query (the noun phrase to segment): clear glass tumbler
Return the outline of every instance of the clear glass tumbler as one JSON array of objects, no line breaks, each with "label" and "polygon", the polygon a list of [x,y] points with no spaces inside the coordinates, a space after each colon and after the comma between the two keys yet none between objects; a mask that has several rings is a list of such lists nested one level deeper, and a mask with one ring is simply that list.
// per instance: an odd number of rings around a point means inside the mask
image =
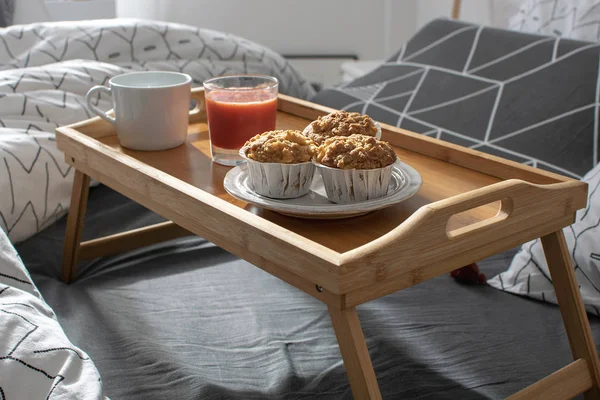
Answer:
[{"label": "clear glass tumbler", "polygon": [[276,123],[278,84],[277,78],[264,75],[232,75],[209,79],[204,82],[207,115],[209,131],[212,160],[222,165],[233,166],[241,163],[245,160],[239,155],[239,151],[246,141],[257,134],[275,129]]}]

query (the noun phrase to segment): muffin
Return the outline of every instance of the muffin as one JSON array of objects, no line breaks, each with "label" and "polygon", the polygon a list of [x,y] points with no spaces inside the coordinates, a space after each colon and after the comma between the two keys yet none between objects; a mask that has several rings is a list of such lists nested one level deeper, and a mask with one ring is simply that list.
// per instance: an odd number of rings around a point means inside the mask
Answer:
[{"label": "muffin", "polygon": [[342,204],[352,203],[379,198],[387,195],[392,169],[397,159],[393,149],[388,143],[369,136],[353,134],[349,136],[327,138],[317,150],[315,156],[315,162],[322,176],[326,192],[330,201]]},{"label": "muffin", "polygon": [[378,123],[374,121],[367,115],[362,115],[356,112],[337,111],[320,117],[305,128],[303,134],[312,139],[317,145],[321,145],[328,138],[338,136],[349,136],[353,134],[357,134],[379,138],[381,137],[381,129]]},{"label": "muffin", "polygon": [[249,175],[249,182],[252,189],[260,195],[272,198],[283,199],[301,197],[309,192],[316,166],[311,162],[316,149],[314,142],[299,131],[293,130],[276,130],[262,133],[253,137],[247,141],[240,151],[241,156],[247,160]]}]

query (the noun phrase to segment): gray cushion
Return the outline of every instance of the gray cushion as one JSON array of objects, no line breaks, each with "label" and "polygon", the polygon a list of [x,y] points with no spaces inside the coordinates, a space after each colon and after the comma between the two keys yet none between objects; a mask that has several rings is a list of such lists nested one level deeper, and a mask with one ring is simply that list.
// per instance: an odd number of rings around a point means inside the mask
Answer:
[{"label": "gray cushion", "polygon": [[508,31],[446,20],[436,20],[427,25],[410,40],[403,49],[378,68],[344,86],[320,92],[313,101],[333,107],[365,113],[379,121],[559,173],[580,178],[597,163],[598,64],[600,45],[596,44]]}]

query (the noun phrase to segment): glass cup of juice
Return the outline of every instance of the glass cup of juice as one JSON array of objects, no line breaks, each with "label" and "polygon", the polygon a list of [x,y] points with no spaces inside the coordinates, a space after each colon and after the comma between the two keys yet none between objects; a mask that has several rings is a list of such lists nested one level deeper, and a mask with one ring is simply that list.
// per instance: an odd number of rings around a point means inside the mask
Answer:
[{"label": "glass cup of juice", "polygon": [[212,160],[222,165],[233,166],[241,163],[245,160],[239,155],[239,151],[248,139],[258,134],[275,129],[276,123],[278,83],[276,78],[264,75],[233,75],[212,78],[204,81],[206,110],[207,114]]}]

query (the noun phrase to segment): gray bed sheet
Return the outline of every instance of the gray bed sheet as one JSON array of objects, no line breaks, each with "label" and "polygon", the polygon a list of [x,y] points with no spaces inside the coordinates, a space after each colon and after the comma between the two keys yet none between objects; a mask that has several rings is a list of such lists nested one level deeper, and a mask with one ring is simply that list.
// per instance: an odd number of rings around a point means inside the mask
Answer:
[{"label": "gray bed sheet", "polygon": [[[116,256],[80,263],[78,281],[68,286],[60,282],[59,275],[65,218],[17,247],[46,301],[53,307],[69,338],[93,358],[102,376],[106,394],[115,399],[352,399],[351,394],[326,307],[322,303],[200,238],[184,238]],[[503,398],[572,361],[558,307],[498,291],[488,286],[464,286],[445,275],[358,307],[358,311],[384,399],[470,399]],[[102,185],[91,190],[83,237],[91,238],[160,221],[160,217]],[[483,271],[490,276],[507,268],[514,250],[480,262]],[[596,343],[600,343],[600,325],[597,317],[590,317]]]}]

